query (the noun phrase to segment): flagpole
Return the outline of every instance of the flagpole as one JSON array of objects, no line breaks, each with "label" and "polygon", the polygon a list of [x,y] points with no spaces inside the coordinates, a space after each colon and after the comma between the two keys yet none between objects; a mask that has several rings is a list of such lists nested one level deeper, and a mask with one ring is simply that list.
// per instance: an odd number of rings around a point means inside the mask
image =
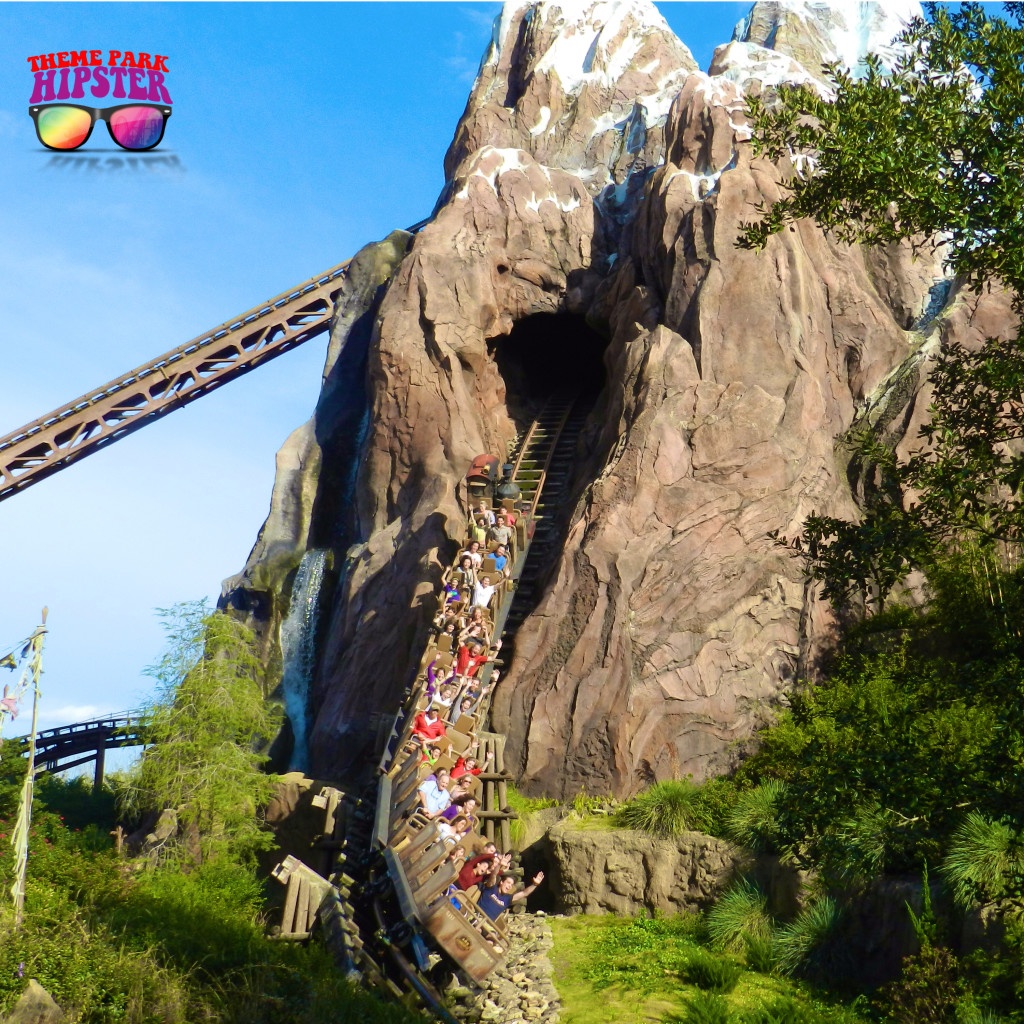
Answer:
[{"label": "flagpole", "polygon": [[15,911],[15,929],[20,930],[23,920],[27,870],[28,850],[34,788],[38,711],[42,665],[42,654],[48,610],[45,606],[42,611],[42,622],[30,638],[31,656],[28,668],[33,684],[33,707],[27,768],[20,801],[19,814],[12,839],[15,850],[15,881],[11,889]]}]

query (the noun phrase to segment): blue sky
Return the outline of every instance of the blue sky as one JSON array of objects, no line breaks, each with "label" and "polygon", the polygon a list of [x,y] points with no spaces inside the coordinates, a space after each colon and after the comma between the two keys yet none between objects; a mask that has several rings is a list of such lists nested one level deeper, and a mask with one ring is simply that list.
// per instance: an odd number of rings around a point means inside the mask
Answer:
[{"label": "blue sky", "polygon": [[[176,4],[0,3],[0,435],[353,254],[360,246],[427,216],[443,184],[442,161],[500,6],[496,3]],[[219,592],[220,580],[241,568],[267,511],[277,448],[314,407],[326,340],[309,344],[0,504],[0,651],[31,632],[45,603],[50,609],[42,724],[46,727],[137,705],[151,689],[142,669],[156,658],[163,641],[154,608]],[[38,145],[27,110],[32,84],[28,56],[85,47],[166,54],[174,111],[158,154],[129,167],[100,125],[78,157],[55,156]],[[703,66],[750,5],[733,3],[665,3],[660,9]]]}]

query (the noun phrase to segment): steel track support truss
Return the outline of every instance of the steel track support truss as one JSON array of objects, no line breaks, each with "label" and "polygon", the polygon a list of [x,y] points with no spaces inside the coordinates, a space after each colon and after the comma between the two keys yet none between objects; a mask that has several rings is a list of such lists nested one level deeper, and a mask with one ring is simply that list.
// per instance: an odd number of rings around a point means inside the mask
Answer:
[{"label": "steel track support truss", "polygon": [[0,438],[0,501],[6,498],[232,380],[328,330],[347,267],[348,260],[220,326]]}]

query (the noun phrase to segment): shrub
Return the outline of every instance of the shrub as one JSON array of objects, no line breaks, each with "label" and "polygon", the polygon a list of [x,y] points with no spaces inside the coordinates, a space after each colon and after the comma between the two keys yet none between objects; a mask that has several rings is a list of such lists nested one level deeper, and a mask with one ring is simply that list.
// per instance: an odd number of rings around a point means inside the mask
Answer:
[{"label": "shrub", "polygon": [[776,957],[774,937],[761,937],[749,935],[744,935],[744,957],[747,967],[751,970],[759,973],[768,974],[774,970]]},{"label": "shrub", "polygon": [[615,821],[623,827],[632,828],[667,837],[676,836],[692,828],[696,816],[696,804],[698,789],[690,780],[666,780],[656,783],[623,806],[616,812]]},{"label": "shrub", "polygon": [[960,906],[969,906],[975,899],[991,900],[1020,895],[1024,886],[1024,844],[1019,833],[1004,822],[990,820],[978,813],[971,812],[953,837],[942,865],[942,873],[953,889],[954,897]]},{"label": "shrub", "polygon": [[701,784],[694,802],[694,807],[696,814],[693,826],[694,830],[721,837],[726,837],[725,827],[728,817],[738,799],[739,791],[734,780],[728,777],[715,777],[707,780]]},{"label": "shrub", "polygon": [[737,1024],[817,1024],[823,1018],[810,1007],[790,997],[780,995],[770,1003],[746,1012],[738,1020]]},{"label": "shrub", "polygon": [[766,896],[751,882],[742,879],[723,894],[708,913],[706,920],[708,933],[712,941],[720,947],[735,950],[740,950],[748,939],[770,940],[772,932],[772,921],[769,915]]},{"label": "shrub", "polygon": [[858,885],[880,876],[884,871],[892,835],[895,830],[892,812],[873,804],[860,804],[854,808],[853,813],[842,818],[837,825],[828,829],[821,839],[819,853],[825,872],[841,886]]},{"label": "shrub", "polygon": [[818,974],[829,962],[836,943],[836,931],[841,918],[841,912],[835,901],[827,895],[812,902],[802,910],[794,921],[782,927],[776,935],[775,958],[778,969],[786,974],[803,973]]},{"label": "shrub", "polygon": [[726,820],[725,827],[728,838],[752,850],[766,852],[776,849],[779,831],[779,810],[786,793],[786,784],[779,779],[769,779],[754,788],[740,793]]},{"label": "shrub", "polygon": [[899,1024],[953,1024],[957,1021],[958,1007],[966,992],[966,985],[960,977],[957,959],[947,948],[939,946],[927,946],[918,953],[904,959],[901,976],[882,990],[877,1001],[880,1009],[887,1019]]},{"label": "shrub", "polygon": [[700,950],[687,964],[683,971],[684,979],[703,990],[725,994],[732,991],[735,987],[742,972],[742,967],[730,960],[715,956]]},{"label": "shrub", "polygon": [[978,949],[965,958],[962,963],[969,975],[971,985],[976,997],[986,1008],[1007,1014],[1007,1019],[1019,1024],[1024,1018],[1024,919],[1018,916],[1006,918],[1006,932],[1001,946],[996,950]]}]

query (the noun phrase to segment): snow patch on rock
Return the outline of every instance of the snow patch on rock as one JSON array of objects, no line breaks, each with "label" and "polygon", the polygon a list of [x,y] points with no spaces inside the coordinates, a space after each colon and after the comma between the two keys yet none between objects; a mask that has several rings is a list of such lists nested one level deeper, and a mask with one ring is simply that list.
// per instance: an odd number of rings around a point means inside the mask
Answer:
[{"label": "snow patch on rock", "polygon": [[809,74],[799,62],[784,54],[747,42],[733,41],[716,49],[708,72],[714,79],[731,81],[746,93],[755,82],[765,89],[778,87],[783,84],[801,84],[810,86],[826,97],[831,96],[831,90],[820,80]]},{"label": "snow patch on rock", "polygon": [[540,110],[537,123],[529,129],[530,136],[536,136],[542,134],[548,127],[551,117],[551,111],[549,107],[543,106]]},{"label": "snow patch on rock", "polygon": [[[557,76],[566,95],[577,95],[585,84],[613,86],[631,66],[646,37],[652,33],[674,38],[673,32],[655,7],[647,0],[546,0],[527,5],[520,0],[507,0],[492,30],[492,41],[484,63],[496,64],[503,48],[511,49],[515,41],[507,37],[511,27],[519,22],[517,16],[526,8],[531,23],[554,31],[545,51],[533,61],[534,73],[552,73]],[[639,70],[641,74],[651,74],[658,66],[658,59],[647,61]]]},{"label": "snow patch on rock", "polygon": [[505,174],[512,171],[526,172],[531,185],[537,182],[538,172],[549,187],[539,192],[535,186],[524,203],[526,208],[536,212],[543,203],[552,202],[565,214],[581,207],[581,197],[574,192],[566,198],[561,197],[551,177],[551,169],[532,160],[528,154],[520,150],[487,146],[479,151],[461,189],[454,194],[453,199],[464,200],[469,198],[471,179],[482,178],[494,194],[498,195],[498,180]]}]

